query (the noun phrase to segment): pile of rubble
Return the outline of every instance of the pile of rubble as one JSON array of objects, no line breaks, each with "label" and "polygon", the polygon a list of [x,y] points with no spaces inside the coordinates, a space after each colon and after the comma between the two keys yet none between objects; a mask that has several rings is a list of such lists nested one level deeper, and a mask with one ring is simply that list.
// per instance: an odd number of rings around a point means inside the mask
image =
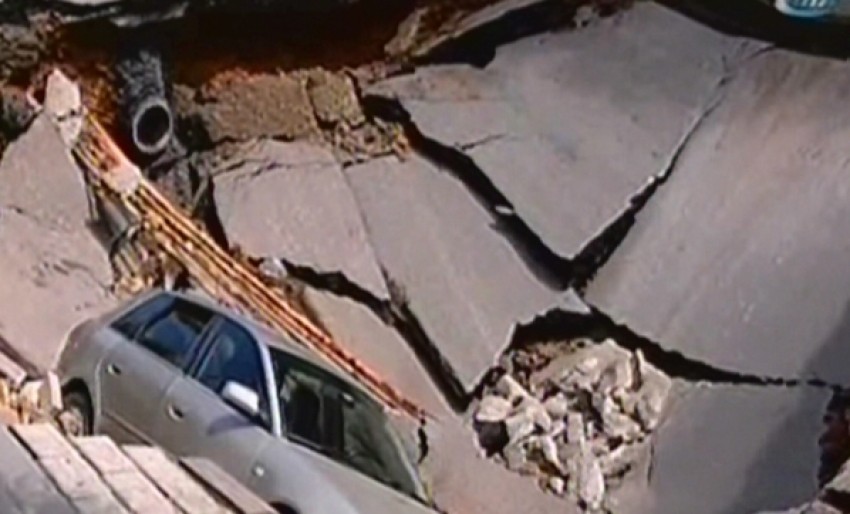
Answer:
[{"label": "pile of rubble", "polygon": [[[5,377],[0,368],[0,425],[20,423],[24,424],[42,421],[50,421],[61,412],[62,408],[61,390],[57,376],[50,371],[44,378],[38,379],[13,377]],[[5,360],[5,356],[0,356],[0,360]]]},{"label": "pile of rubble", "polygon": [[598,344],[584,339],[568,344],[569,352],[549,360],[541,369],[531,369],[515,363],[487,388],[474,414],[474,423],[482,448],[491,455],[496,455],[512,470],[537,477],[544,488],[557,495],[572,498],[587,511],[599,511],[605,507],[606,490],[618,485],[646,454],[649,436],[659,425],[671,387],[671,379],[645,360],[641,352],[628,352],[610,339]]}]

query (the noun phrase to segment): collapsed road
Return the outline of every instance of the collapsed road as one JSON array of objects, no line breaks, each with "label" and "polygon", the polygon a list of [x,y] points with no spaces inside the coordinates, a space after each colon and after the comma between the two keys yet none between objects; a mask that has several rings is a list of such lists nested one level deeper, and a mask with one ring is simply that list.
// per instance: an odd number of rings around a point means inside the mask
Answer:
[{"label": "collapsed road", "polygon": [[[845,120],[847,49],[837,28],[796,25],[755,4],[734,9],[699,0],[671,7],[650,3],[509,1],[461,3],[454,11],[435,1],[393,7],[382,22],[363,23],[362,32],[329,23],[310,36],[287,34],[288,47],[231,44],[188,44],[209,19],[173,11],[174,17],[147,37],[169,36],[173,48],[162,59],[171,69],[148,91],[114,94],[138,83],[133,68],[110,67],[105,41],[115,42],[121,30],[81,21],[85,34],[17,18],[2,25],[3,137],[9,143],[0,162],[0,332],[13,354],[43,370],[49,369],[66,330],[76,321],[113,305],[118,294],[106,255],[85,226],[89,215],[79,170],[52,124],[68,117],[34,110],[26,94],[42,98],[48,67],[59,65],[81,84],[85,107],[102,119],[165,197],[196,219],[223,250],[261,272],[264,281],[405,397],[435,416],[426,428],[424,471],[439,505],[451,512],[753,512],[788,509],[811,501],[850,455],[846,422],[844,408],[833,393],[847,386],[847,246],[843,241],[848,153],[841,143]],[[367,6],[355,3],[352,19],[374,19]],[[322,37],[347,51],[313,49]],[[822,493],[825,510],[836,495]]]}]

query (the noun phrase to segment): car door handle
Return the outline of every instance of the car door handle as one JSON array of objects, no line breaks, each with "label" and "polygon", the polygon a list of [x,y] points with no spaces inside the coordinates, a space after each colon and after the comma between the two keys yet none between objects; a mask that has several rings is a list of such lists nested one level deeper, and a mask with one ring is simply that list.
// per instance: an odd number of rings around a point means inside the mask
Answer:
[{"label": "car door handle", "polygon": [[120,368],[113,363],[110,363],[107,367],[107,373],[114,376],[120,376],[122,372]]},{"label": "car door handle", "polygon": [[176,421],[180,421],[183,419],[184,415],[183,411],[174,405],[173,404],[169,404],[166,410],[168,415],[172,420]]}]

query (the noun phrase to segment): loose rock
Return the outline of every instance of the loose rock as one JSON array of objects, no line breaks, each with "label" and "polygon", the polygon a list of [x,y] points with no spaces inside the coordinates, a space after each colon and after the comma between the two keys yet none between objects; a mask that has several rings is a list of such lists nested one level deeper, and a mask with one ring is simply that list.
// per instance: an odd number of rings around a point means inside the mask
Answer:
[{"label": "loose rock", "polygon": [[560,477],[551,477],[548,482],[548,488],[555,494],[559,496],[563,495],[565,491],[565,484],[564,480]]},{"label": "loose rock", "polygon": [[584,419],[580,413],[572,412],[567,417],[566,429],[567,435],[567,441],[574,444],[580,444],[584,442],[586,437],[585,430]]},{"label": "loose rock", "polygon": [[512,409],[510,401],[495,395],[491,395],[483,398],[481,401],[475,414],[475,420],[481,422],[499,422],[505,420],[509,415]]},{"label": "loose rock", "polygon": [[577,485],[579,498],[589,510],[598,510],[602,506],[606,489],[604,476],[598,461],[588,449],[581,452],[581,462],[578,470]]},{"label": "loose rock", "polygon": [[531,435],[534,431],[535,427],[535,423],[532,415],[528,411],[524,411],[508,418],[504,422],[508,436],[508,445],[514,445]]},{"label": "loose rock", "polygon": [[506,374],[499,379],[494,388],[495,393],[512,402],[516,400],[522,400],[531,396],[520,383],[510,375]]},{"label": "loose rock", "polygon": [[59,128],[60,134],[67,145],[73,145],[82,130],[83,118],[83,109],[82,98],[79,86],[58,69],[55,69],[48,78],[45,93],[44,109],[50,115]]},{"label": "loose rock", "polygon": [[566,398],[562,393],[558,393],[543,402],[543,405],[549,415],[553,419],[564,418],[568,413],[569,406]]}]

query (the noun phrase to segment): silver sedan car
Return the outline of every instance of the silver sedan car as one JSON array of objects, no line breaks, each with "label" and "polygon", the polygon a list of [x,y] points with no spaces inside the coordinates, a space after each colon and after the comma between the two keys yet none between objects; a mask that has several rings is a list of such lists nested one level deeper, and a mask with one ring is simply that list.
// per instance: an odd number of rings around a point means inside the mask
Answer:
[{"label": "silver sedan car", "polygon": [[139,298],[112,313],[82,323],[71,331],[57,368],[63,387],[67,418],[81,432],[103,432],[122,442],[156,444],[176,455],[195,455],[209,458],[282,512],[306,514],[388,513],[433,513],[410,457],[381,406],[347,376],[329,368],[300,347],[252,321],[196,296],[158,291]]}]

